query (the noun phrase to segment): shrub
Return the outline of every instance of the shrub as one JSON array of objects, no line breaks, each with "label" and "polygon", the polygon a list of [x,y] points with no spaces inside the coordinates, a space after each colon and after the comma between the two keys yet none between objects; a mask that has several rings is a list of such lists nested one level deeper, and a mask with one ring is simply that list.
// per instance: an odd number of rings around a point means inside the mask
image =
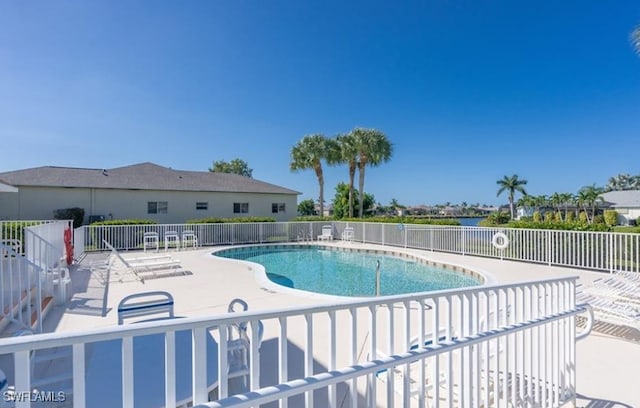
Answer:
[{"label": "shrub", "polygon": [[605,219],[603,215],[601,214],[597,214],[599,215],[594,216],[593,223],[596,224],[605,224]]},{"label": "shrub", "polygon": [[578,220],[580,223],[584,223],[584,224],[588,223],[588,217],[585,211],[581,211],[579,214]]},{"label": "shrub", "polygon": [[544,221],[547,222],[553,222],[555,220],[554,213],[550,212],[546,212],[544,216]]},{"label": "shrub", "polygon": [[91,226],[112,225],[140,225],[157,224],[157,222],[153,220],[141,219],[123,219],[121,220],[108,220],[96,222],[92,223]]},{"label": "shrub", "polygon": [[565,222],[574,222],[575,220],[575,216],[574,212],[567,212],[565,219]]},{"label": "shrub", "polygon": [[555,212],[553,221],[556,222],[563,222],[562,215],[560,212]]},{"label": "shrub", "polygon": [[84,208],[74,207],[75,208],[58,209],[53,211],[53,218],[59,220],[73,220],[73,228],[79,228],[83,223],[85,212]]},{"label": "shrub", "polygon": [[542,222],[542,217],[540,212],[539,211],[535,211],[533,214],[533,222]]},{"label": "shrub", "polygon": [[334,221],[334,217],[314,215],[316,216],[299,216],[294,219],[294,221]]},{"label": "shrub", "polygon": [[460,222],[455,219],[427,218],[423,218],[404,216],[376,216],[378,217],[356,218],[346,218],[340,219],[340,221],[351,222],[368,222],[401,224],[415,224],[432,225],[455,226],[459,226]]},{"label": "shrub", "polygon": [[488,215],[486,219],[480,221],[478,226],[493,226],[507,224],[510,220],[510,215],[505,212],[495,212]]},{"label": "shrub", "polygon": [[513,221],[508,224],[508,227],[512,228],[535,229],[567,230],[582,231],[601,231],[605,232],[610,230],[610,228],[604,224],[591,224],[575,222],[537,222],[517,221]]},{"label": "shrub", "polygon": [[270,217],[247,217],[225,218],[211,217],[207,217],[207,218],[187,220],[186,224],[199,224],[222,223],[250,223],[271,222],[275,222],[275,219]]},{"label": "shrub", "polygon": [[618,215],[617,211],[613,210],[605,210],[604,213],[604,219],[605,223],[609,226],[613,226],[617,225],[617,219]]}]

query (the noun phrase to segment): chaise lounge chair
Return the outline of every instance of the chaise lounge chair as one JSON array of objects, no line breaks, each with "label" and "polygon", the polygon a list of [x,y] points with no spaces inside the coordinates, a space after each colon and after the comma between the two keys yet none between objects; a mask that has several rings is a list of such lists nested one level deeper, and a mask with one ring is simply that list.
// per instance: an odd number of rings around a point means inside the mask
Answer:
[{"label": "chaise lounge chair", "polygon": [[181,265],[179,260],[175,260],[167,255],[159,255],[126,259],[110,244],[105,240],[103,240],[104,244],[111,250],[113,256],[119,261],[120,265],[115,262],[109,267],[109,272],[113,272],[120,277],[119,281],[123,281],[123,272],[127,272],[132,274],[140,281],[144,283],[145,278],[156,277],[157,273],[164,271],[174,272],[180,269]]}]

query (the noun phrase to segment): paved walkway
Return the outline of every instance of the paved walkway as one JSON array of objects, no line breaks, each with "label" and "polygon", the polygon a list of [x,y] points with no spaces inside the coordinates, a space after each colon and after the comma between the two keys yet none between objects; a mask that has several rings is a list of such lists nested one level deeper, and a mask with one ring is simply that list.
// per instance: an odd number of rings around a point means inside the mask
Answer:
[{"label": "paved walkway", "polygon": [[[67,331],[113,325],[117,323],[115,308],[120,299],[131,293],[156,290],[168,290],[174,295],[176,316],[199,316],[224,313],[232,298],[241,297],[247,301],[252,310],[270,309],[326,303],[335,303],[335,299],[309,294],[294,294],[290,292],[274,290],[274,286],[261,284],[252,268],[245,263],[238,261],[214,258],[209,254],[216,248],[171,253],[190,273],[184,276],[146,280],[144,284],[124,275],[122,284],[112,277],[110,285],[105,285],[89,272],[88,264],[105,258],[108,254],[90,254],[72,274],[74,293],[69,305],[56,307],[45,322],[48,331]],[[599,324],[596,332],[577,344],[577,389],[580,396],[578,407],[640,407],[640,391],[637,378],[640,365],[640,333],[635,329]],[[461,265],[486,274],[497,283],[527,281],[566,276],[578,276],[581,282],[588,283],[606,274],[575,269],[432,252],[408,250],[436,261]],[[383,248],[379,246],[353,244],[363,247]],[[265,339],[270,338],[267,330]],[[134,255],[125,253],[125,257]],[[403,249],[391,248],[398,251]]]}]

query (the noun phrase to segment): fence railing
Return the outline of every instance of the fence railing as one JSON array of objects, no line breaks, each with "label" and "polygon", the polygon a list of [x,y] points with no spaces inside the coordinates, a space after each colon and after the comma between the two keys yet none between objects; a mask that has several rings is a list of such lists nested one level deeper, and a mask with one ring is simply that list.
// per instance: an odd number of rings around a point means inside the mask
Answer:
[{"label": "fence railing", "polygon": [[[157,232],[161,241],[167,231],[176,231],[180,237],[183,231],[194,231],[200,245],[224,245],[258,243],[268,243],[316,240],[324,225],[332,225],[335,239],[340,239],[346,227],[353,228],[353,241],[408,248],[496,258],[586,269],[611,271],[620,270],[640,272],[640,234],[604,232],[540,230],[487,227],[472,227],[346,222],[335,221],[331,222],[292,222],[270,223],[135,225],[129,226],[84,226],[76,230],[76,252],[83,251],[106,250],[101,240],[109,241],[115,248],[125,250],[142,249],[144,232]],[[504,234],[505,240],[496,245],[495,234]]]},{"label": "fence railing", "polygon": [[70,221],[29,221],[27,222],[3,222],[1,226],[4,233],[0,246],[0,331],[4,330],[10,323],[15,323],[14,330],[27,329],[42,333],[43,310],[49,306],[55,291],[60,290],[62,285],[69,281],[68,270],[65,281],[62,276],[63,263],[61,259],[65,253],[64,230],[71,227]]},{"label": "fence railing", "polygon": [[[68,350],[73,407],[95,406],[104,393],[88,385],[97,372],[110,378],[99,386],[118,401],[113,405],[131,406],[146,394],[160,395],[166,407],[176,406],[176,398],[176,378],[182,375],[190,377],[189,399],[194,406],[223,407],[250,407],[277,401],[280,407],[312,407],[439,406],[443,407],[492,406],[534,406],[557,407],[576,399],[575,346],[576,336],[575,315],[585,311],[575,304],[575,277],[533,282],[383,297],[345,302],[339,304],[230,314],[199,318],[174,319],[98,329],[76,333],[55,333],[0,340],[0,361],[12,360],[13,364],[2,365],[15,394],[29,393],[39,376],[52,374],[32,367],[31,357],[43,351]],[[233,325],[247,328],[250,340],[248,382],[240,394],[235,394],[228,377],[228,364],[232,351],[227,342],[227,329]],[[133,365],[138,353],[145,353],[135,342],[154,333],[163,339],[152,367]],[[176,356],[185,351],[176,348],[178,332],[187,331],[190,345],[189,360],[194,363],[188,373],[176,373]],[[115,340],[117,355],[95,360],[96,346]],[[134,383],[134,378],[143,378],[151,370],[165,370],[159,384]],[[266,337],[260,344],[257,327],[264,323]],[[217,345],[217,352],[208,354],[207,345],[211,338]],[[16,406],[27,407],[27,401]],[[259,369],[268,364],[269,370]]]}]

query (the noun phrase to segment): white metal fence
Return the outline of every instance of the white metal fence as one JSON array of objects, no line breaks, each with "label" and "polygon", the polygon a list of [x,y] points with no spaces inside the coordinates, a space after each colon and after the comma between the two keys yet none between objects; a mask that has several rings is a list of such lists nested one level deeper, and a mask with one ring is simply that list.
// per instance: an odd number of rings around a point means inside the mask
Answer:
[{"label": "white metal fence", "polygon": [[[392,246],[539,263],[596,270],[623,270],[640,272],[640,234],[578,231],[537,230],[483,227],[472,227],[346,222],[326,222],[240,223],[232,224],[179,224],[112,226],[84,226],[76,230],[76,252],[106,250],[101,241],[105,239],[118,249],[142,249],[144,232],[157,232],[161,241],[167,231],[176,231],[180,237],[183,231],[194,231],[200,245],[220,245],[301,241],[316,240],[324,225],[332,225],[335,239],[340,239],[346,227],[354,228],[354,241]],[[506,247],[502,249],[493,244],[494,235],[503,233],[508,241]]]},{"label": "white metal fence", "polygon": [[31,329],[42,332],[42,314],[44,309],[50,305],[55,290],[59,290],[64,283],[61,274],[61,259],[65,253],[64,244],[64,230],[71,227],[69,221],[21,221],[17,222],[1,222],[2,239],[0,243],[0,331],[5,329],[8,325],[15,323],[14,330]]},{"label": "white metal fence", "polygon": [[[185,330],[190,333],[192,367],[190,397],[195,406],[226,407],[273,406],[276,401],[279,407],[337,407],[414,406],[425,407],[530,406],[558,407],[575,399],[575,315],[585,310],[575,305],[575,277],[526,283],[383,297],[328,305],[169,320],[106,328],[75,333],[55,333],[0,340],[0,361],[11,362],[2,366],[17,394],[31,391],[36,376],[48,374],[32,371],[30,360],[35,350],[68,349],[72,356],[68,369],[72,374],[72,399],[74,407],[96,406],[96,398],[86,386],[89,371],[102,371],[108,368],[91,366],[89,355],[96,343],[117,340],[121,364],[104,385],[127,407],[133,406],[135,394],[145,392],[133,382],[137,371],[164,370],[164,380],[157,384],[147,384],[147,391],[162,395],[167,408],[176,405],[176,333]],[[229,395],[227,328],[247,322],[251,339],[248,393]],[[152,334],[161,335],[165,344],[153,366],[134,366],[135,355],[134,340]],[[216,360],[216,392],[210,393],[208,359]],[[218,346],[216,355],[207,355],[207,336],[212,336]],[[259,322],[264,322],[266,336],[260,346],[257,329]],[[28,401],[16,405],[28,408]]]}]

